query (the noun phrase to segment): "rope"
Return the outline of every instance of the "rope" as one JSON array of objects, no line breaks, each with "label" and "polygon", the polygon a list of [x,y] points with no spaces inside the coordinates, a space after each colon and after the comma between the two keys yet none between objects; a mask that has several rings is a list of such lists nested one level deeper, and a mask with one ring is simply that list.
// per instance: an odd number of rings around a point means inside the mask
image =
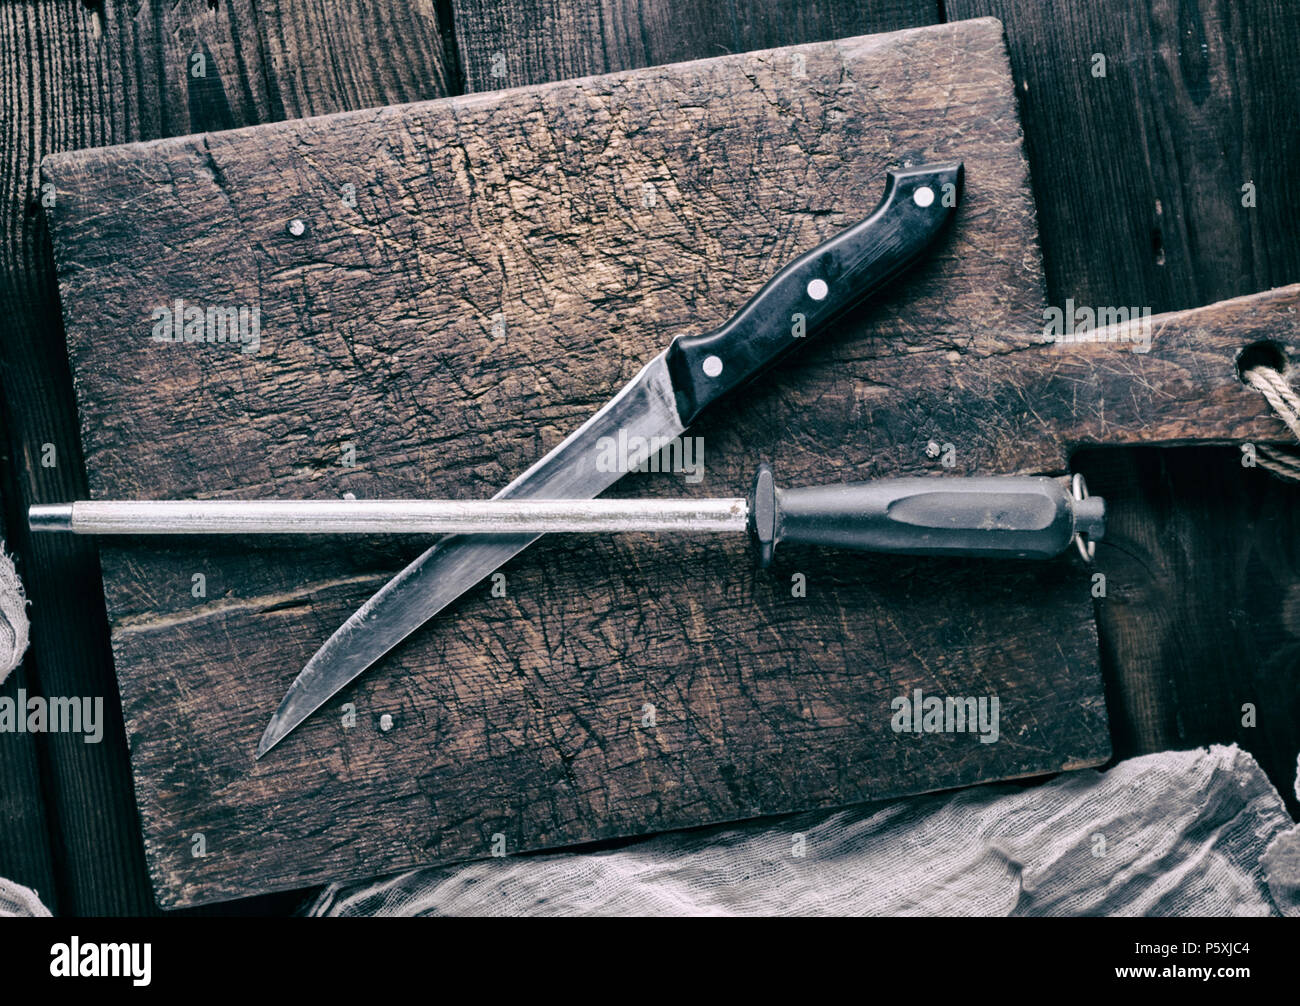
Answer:
[{"label": "rope", "polygon": [[[1276,368],[1265,365],[1257,365],[1243,372],[1245,382],[1264,396],[1274,411],[1300,441],[1300,396]],[[1300,448],[1258,445],[1256,449],[1256,461],[1258,465],[1286,480],[1300,481]]]}]

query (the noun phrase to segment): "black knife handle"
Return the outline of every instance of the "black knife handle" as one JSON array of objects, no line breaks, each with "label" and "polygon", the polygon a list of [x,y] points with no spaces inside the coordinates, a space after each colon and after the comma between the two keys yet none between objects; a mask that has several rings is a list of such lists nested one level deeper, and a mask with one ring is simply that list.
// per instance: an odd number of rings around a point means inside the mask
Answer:
[{"label": "black knife handle", "polygon": [[1105,528],[1105,503],[1100,497],[1074,498],[1065,479],[1033,476],[913,477],[785,490],[776,487],[771,467],[761,465],[750,504],[750,528],[763,566],[769,564],[776,543],[791,542],[859,550],[922,555],[1046,558],[1061,554],[1079,533],[1094,541],[1102,538]]},{"label": "black knife handle", "polygon": [[824,331],[833,321],[914,263],[953,215],[961,194],[963,167],[959,161],[888,171],[884,195],[871,215],[788,264],[762,287],[728,322],[710,333],[675,337],[666,354],[680,419],[689,426],[710,403],[744,383],[804,341]]}]

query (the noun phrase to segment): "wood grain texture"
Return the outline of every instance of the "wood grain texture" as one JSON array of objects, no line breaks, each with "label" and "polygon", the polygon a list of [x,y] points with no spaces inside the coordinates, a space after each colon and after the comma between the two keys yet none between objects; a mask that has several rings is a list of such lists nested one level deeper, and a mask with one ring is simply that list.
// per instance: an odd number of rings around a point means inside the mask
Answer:
[{"label": "wood grain texture", "polygon": [[[704,483],[634,475],[619,485],[624,493],[738,492],[765,455],[790,483],[941,468],[924,453],[930,438],[960,441],[960,470],[1062,470],[1058,425],[1023,418],[1013,329],[1041,318],[1043,291],[1023,157],[998,24],[989,21],[799,48],[806,77],[792,77],[790,51],[51,158],[45,168],[61,195],[54,218],[65,315],[95,496],[488,496],[573,428],[675,334],[721,322],[780,264],[871,210],[889,165],[960,156],[968,166],[968,195],[952,238],[891,299],[694,429],[707,446]],[[105,583],[153,879],[170,906],[489,852],[498,833],[509,852],[1094,764],[1108,752],[1086,575],[1068,564],[905,563],[787,551],[777,576],[755,572],[742,544],[690,542],[666,552],[644,538],[545,542],[507,567],[507,597],[492,599],[485,584],[423,630],[257,765],[250,754],[285,685],[328,632],[419,548],[415,543],[320,542],[319,546],[132,543],[103,549]],[[1004,743],[952,735],[920,745],[889,731],[889,700],[916,687],[952,694],[999,694]],[[261,305],[262,345],[255,355],[224,345],[163,346],[149,340],[151,310],[182,296],[192,302]],[[1011,375],[999,389],[984,370],[952,366],[971,357]],[[808,577],[808,597],[790,597],[793,572]],[[208,596],[191,597],[192,575],[202,572]],[[210,854],[191,857],[194,834],[204,834]],[[342,702],[355,706],[357,723],[344,730]],[[350,443],[359,465],[339,465]],[[355,208],[338,196],[354,183]]]},{"label": "wood grain texture", "polygon": [[1112,737],[1117,750],[1138,753],[1216,743],[1238,743],[1256,758],[1294,814],[1295,741],[1300,702],[1296,671],[1300,656],[1295,570],[1300,567],[1289,517],[1300,503],[1300,489],[1259,469],[1243,468],[1239,445],[1175,450],[1144,449],[1084,451],[1075,456],[1092,489],[1111,502],[1107,541],[1098,545],[1098,567],[1106,572],[1108,593],[1098,606]]},{"label": "wood grain texture", "polygon": [[[6,337],[0,344],[10,464],[3,469],[10,543],[25,559],[19,568],[31,600],[32,642],[24,667],[28,687],[47,695],[104,697],[107,716],[104,742],[91,747],[72,734],[24,737],[43,767],[43,789],[49,832],[27,834],[27,841],[50,845],[58,883],[45,897],[51,910],[72,914],[146,913],[152,909],[141,847],[103,609],[95,593],[100,571],[93,543],[34,539],[26,531],[26,504],[86,492],[73,397],[62,338],[54,273],[40,200],[38,164],[46,153],[124,139],[102,110],[110,95],[102,79],[103,61],[94,34],[94,14],[76,3],[0,4],[0,72],[7,120],[14,125],[0,137],[3,168],[0,172],[0,303],[6,319]],[[40,463],[45,444],[54,444],[56,464],[47,468]]]},{"label": "wood grain texture", "polygon": [[[1266,194],[1294,190],[1297,95],[1288,60],[1298,45],[1297,9],[1286,0],[1264,0],[1244,6],[1205,2],[1155,5],[1142,15],[1129,4],[1018,0],[947,0],[948,17],[992,12],[1006,20],[1037,188],[1052,299],[1185,306],[1296,279],[1300,245],[1290,201]],[[62,594],[60,585],[95,580],[94,551],[81,542],[26,539],[19,516],[28,501],[79,496],[79,477],[38,468],[34,445],[53,439],[65,460],[76,451],[73,414],[50,271],[39,251],[42,218],[31,196],[37,162],[44,153],[224,124],[223,103],[241,125],[252,103],[239,100],[240,91],[263,93],[268,81],[222,73],[225,101],[190,94],[176,70],[189,51],[165,25],[192,23],[200,32],[223,16],[205,2],[106,4],[101,38],[136,30],[138,41],[97,48],[88,12],[64,0],[2,5],[0,33],[6,111],[16,107],[18,128],[0,139],[3,158],[4,303],[10,324],[2,353],[6,409],[19,420],[7,478],[12,527],[37,604],[32,672],[39,660],[78,694],[104,686],[86,684],[88,664],[113,693],[106,656],[91,656],[103,633],[98,597]],[[1290,681],[1288,621],[1259,616],[1277,610],[1268,593],[1247,609],[1221,592],[1243,562],[1267,561],[1280,598],[1288,597],[1287,551],[1266,544],[1295,540],[1296,491],[1272,480],[1204,477],[1221,469],[1227,448],[1188,448],[1172,453],[1162,450],[1087,452],[1079,461],[1092,482],[1122,502],[1121,517],[1147,545],[1130,590],[1123,586],[1113,551],[1105,554],[1113,590],[1099,616],[1121,754],[1239,737],[1262,761],[1288,797],[1300,720],[1280,701],[1264,730],[1241,731],[1239,704],[1203,701],[1200,694],[1237,696],[1238,681],[1268,672],[1272,688]],[[134,845],[104,841],[100,830],[120,806],[73,746],[50,796],[68,804],[57,837],[67,857],[68,910],[120,911],[136,905],[127,876]],[[669,23],[652,15],[607,23],[609,61],[582,65],[617,70],[621,58],[646,63],[705,54],[706,30],[637,38],[640,22]],[[1196,182],[1205,173],[1222,174],[1225,158],[1269,179],[1256,212],[1226,214],[1216,186]],[[319,90],[282,99],[285,116],[350,107],[348,74],[317,74]],[[1094,38],[1137,75],[1114,90],[1081,86]],[[308,36],[308,59],[344,59],[365,40],[344,26],[323,45]],[[406,55],[401,45],[366,47],[378,80],[401,71]],[[730,48],[803,40],[772,17],[760,21],[771,34]],[[548,80],[563,73],[562,51],[517,79]],[[259,3],[263,21],[287,16],[306,3]],[[248,67],[265,44],[255,29],[240,36]],[[1196,69],[1198,48],[1182,41],[1199,35],[1212,61],[1208,78]],[[296,71],[292,60],[260,64],[273,76]],[[1169,263],[1191,276],[1191,288],[1170,280]],[[584,51],[590,37],[574,34],[564,47]],[[815,20],[827,3],[801,5]],[[1153,157],[1158,185],[1142,178]],[[1241,247],[1251,254],[1226,258],[1221,252]],[[387,94],[364,105],[408,99]],[[1154,195],[1165,211],[1156,226]]]},{"label": "wood grain texture", "polygon": [[[56,735],[23,741],[38,746],[51,832],[29,832],[32,856],[53,837],[58,890],[47,892],[47,904],[68,914],[136,914],[152,911],[100,594],[97,554],[91,543],[28,536],[23,515],[30,503],[82,495],[86,486],[38,179],[39,160],[53,152],[442,95],[445,76],[440,25],[430,4],[397,5],[375,0],[288,0],[258,3],[193,0],[82,4],[61,0],[0,4],[0,90],[8,127],[0,137],[0,304],[7,322],[0,357],[9,463],[2,470],[9,528],[32,602],[33,644],[25,669],[28,687],[50,694],[104,696],[109,730],[102,745],[85,746],[78,737]],[[40,464],[44,444],[54,444],[59,462],[52,468]],[[23,873],[21,858],[0,862],[0,875]],[[204,77],[194,77],[192,55],[205,55]],[[400,41],[400,55],[386,55]]]},{"label": "wood grain texture", "polygon": [[[1212,0],[1137,5],[1117,0],[947,0],[948,17],[991,15],[1004,19],[1026,133],[1052,303],[1151,305],[1156,312],[1185,308],[1300,281],[1300,242],[1293,193],[1300,189],[1300,80],[1291,69],[1300,43],[1300,7],[1288,0],[1257,0],[1246,5]],[[1090,480],[1126,496],[1124,547],[1142,560],[1115,566],[1113,595],[1098,611],[1118,756],[1236,740],[1258,757],[1295,814],[1295,751],[1300,748],[1298,658],[1286,617],[1264,617],[1300,587],[1300,568],[1282,543],[1300,538],[1300,490],[1226,461],[1222,448],[1199,448],[1184,455],[1093,453],[1080,463]],[[1242,727],[1243,683],[1271,679],[1256,728]],[[1271,584],[1264,593],[1239,579],[1246,568],[1268,570],[1254,584]],[[1107,57],[1106,78],[1091,75],[1095,52]],[[1243,184],[1255,185],[1256,206],[1243,206]]]},{"label": "wood grain texture", "polygon": [[[0,830],[0,876],[34,889],[48,907],[58,904],[48,818],[41,789],[38,756],[32,734],[0,733],[0,820],[5,824]],[[19,693],[37,694],[25,665],[19,664],[0,686],[0,696],[16,703]],[[8,541],[3,520],[0,516],[0,541]],[[12,559],[7,547],[4,554]]]},{"label": "wood grain texture", "polygon": [[816,3],[787,0],[740,4],[737,0],[680,0],[671,4],[652,0],[600,0],[594,3],[571,0],[449,0],[464,90],[474,92],[532,84],[780,46],[808,43],[938,23],[941,19],[938,0],[826,0]]},{"label": "wood grain texture", "polygon": [[[1300,175],[1300,86],[1290,70],[1300,35],[1300,10],[1288,0],[1262,0],[1247,4],[1208,0],[1147,4],[1111,0],[1082,4],[1067,0],[948,0],[948,17],[997,16],[1006,24],[1045,242],[1049,245],[1049,287],[1055,304],[1071,296],[1080,304],[1148,304],[1157,312],[1197,306],[1294,282],[1300,277],[1300,242],[1290,199]],[[1242,206],[1244,183],[1254,182],[1257,206]],[[1094,53],[1107,57],[1105,78],[1092,76]]]}]

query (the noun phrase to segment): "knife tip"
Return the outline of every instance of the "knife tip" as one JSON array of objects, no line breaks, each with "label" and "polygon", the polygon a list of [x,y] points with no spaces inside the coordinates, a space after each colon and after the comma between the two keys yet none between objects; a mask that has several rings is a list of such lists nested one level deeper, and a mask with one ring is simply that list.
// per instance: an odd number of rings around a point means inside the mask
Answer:
[{"label": "knife tip", "polygon": [[274,720],[266,729],[259,743],[255,756],[255,760],[259,760],[268,752],[283,738],[284,734],[276,731],[277,724]]}]

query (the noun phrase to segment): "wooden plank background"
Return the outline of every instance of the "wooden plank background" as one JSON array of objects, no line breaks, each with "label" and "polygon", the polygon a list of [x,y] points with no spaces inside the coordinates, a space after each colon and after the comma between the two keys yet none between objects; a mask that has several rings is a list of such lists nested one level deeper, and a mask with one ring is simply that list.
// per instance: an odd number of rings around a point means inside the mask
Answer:
[{"label": "wooden plank background", "polygon": [[[1300,39],[1300,6],[1283,0],[1133,3],[1128,0],[946,0],[947,17],[997,16],[1006,26],[1030,156],[1051,303],[1150,305],[1157,313],[1198,306],[1300,281],[1300,237],[1292,195],[1300,185],[1300,81],[1291,69]],[[1232,740],[1256,756],[1296,815],[1296,759],[1300,744],[1300,654],[1287,600],[1300,582],[1300,559],[1291,545],[1300,529],[1300,491],[1260,472],[1243,470],[1235,448],[1091,452],[1078,460],[1090,483],[1121,503],[1103,557],[1113,590],[1098,612],[1116,757]],[[1106,77],[1093,77],[1096,52],[1107,56]],[[1242,206],[1243,184],[1255,186],[1256,206]],[[1257,708],[1257,726],[1242,722],[1246,702]]]},{"label": "wooden plank background", "polygon": [[[890,164],[963,158],[968,172],[962,211],[950,237],[882,307],[814,346],[692,431],[706,444],[704,480],[688,492],[743,493],[759,457],[771,458],[791,484],[942,468],[923,448],[934,437],[962,442],[958,471],[1065,468],[1057,433],[1082,424],[1001,414],[1029,378],[992,391],[951,358],[1005,345],[1004,332],[1042,317],[1042,279],[1021,140],[998,22],[986,20],[490,95],[51,158],[42,167],[60,197],[50,216],[92,496],[486,497],[581,422],[674,334],[721,324],[781,264],[870,212]],[[1108,755],[1086,575],[1067,566],[898,565],[795,553],[776,577],[753,573],[744,543],[675,542],[670,560],[647,540],[549,541],[507,567],[507,598],[477,589],[254,767],[249,756],[279,695],[317,644],[413,552],[354,541],[274,550],[223,543],[101,543],[112,635],[155,887],[169,906],[488,853],[499,833],[514,852],[1099,763]],[[890,699],[917,689],[1001,697],[1003,743],[948,736],[936,758],[889,733]],[[152,308],[174,302],[260,305],[263,343],[257,353],[151,342]],[[619,490],[681,494],[681,479],[648,477]],[[357,709],[356,729],[339,729],[343,701]],[[807,576],[808,596],[790,596],[795,570]],[[339,465],[342,445],[355,445],[356,466]],[[189,588],[196,570],[207,579],[201,600]],[[301,239],[285,232],[294,216],[307,222]],[[191,856],[193,835],[205,836],[207,856]],[[637,727],[646,703],[659,722]],[[1029,615],[1044,631],[1017,631]]]},{"label": "wooden plank background", "polygon": [[[93,542],[31,537],[25,530],[25,508],[34,501],[82,496],[86,486],[38,176],[40,159],[53,152],[441,96],[447,79],[441,20],[433,8],[365,0],[297,2],[114,2],[80,4],[57,0],[0,4],[0,86],[15,126],[0,139],[3,160],[0,256],[6,336],[0,349],[10,459],[4,473],[8,526],[32,606],[32,648],[21,672],[5,688],[26,685],[45,694],[104,696],[108,731],[102,744],[93,747],[68,734],[27,738],[41,766],[40,792],[49,828],[3,834],[21,850],[44,845],[53,870],[26,872],[46,858],[20,851],[0,865],[0,874],[35,885],[52,908],[66,914],[135,914],[156,911],[146,874]],[[205,54],[207,77],[192,77],[194,54]],[[45,443],[56,447],[56,466],[40,464]]]},{"label": "wooden plank background", "polygon": [[[352,4],[323,44],[305,25],[343,4],[272,2],[248,5],[189,0],[171,4],[36,2],[0,5],[0,86],[16,127],[0,139],[0,299],[8,324],[1,345],[7,450],[2,473],[10,538],[32,599],[34,645],[23,668],[4,687],[115,697],[103,610],[94,590],[70,595],[67,584],[96,584],[95,551],[83,542],[29,538],[21,520],[28,503],[79,496],[86,489],[35,170],[43,154],[56,151],[418,98],[501,84],[491,73],[493,53],[504,52],[507,85],[558,79],[567,59],[595,71],[935,22],[943,16],[938,3],[788,3],[766,0],[706,18],[714,3],[652,0],[601,5],[600,31],[553,46],[544,18],[588,7],[572,2]],[[1052,300],[1182,307],[1300,279],[1300,236],[1292,226],[1300,84],[1289,69],[1300,35],[1294,3],[1272,0],[1242,6],[1204,0],[1137,11],[1125,0],[947,0],[947,17],[994,14],[1006,22],[1032,166]],[[1094,485],[1123,500],[1105,557],[1115,589],[1099,613],[1117,755],[1235,739],[1260,759],[1296,812],[1292,789],[1300,716],[1284,671],[1294,671],[1294,637],[1277,604],[1298,582],[1294,557],[1281,547],[1264,597],[1236,596],[1230,572],[1259,555],[1253,527],[1275,544],[1295,540],[1295,490],[1268,478],[1204,477],[1236,462],[1232,448],[1107,451],[1082,460]],[[7,807],[25,800],[27,825],[0,833],[0,873],[36,886],[54,908],[67,912],[137,912],[151,909],[122,736],[116,729],[97,751],[59,737],[26,738],[27,754],[2,760]],[[1217,186],[1200,187],[1205,169],[1256,179],[1262,199],[1247,213]],[[375,46],[386,19],[402,37],[447,43],[405,77],[413,59],[406,45]],[[229,56],[217,64],[215,88],[181,72],[196,41]],[[1256,730],[1241,726],[1241,695],[1264,695],[1269,717]],[[505,45],[503,33],[474,35],[476,16],[532,27]],[[1104,83],[1087,73],[1095,50],[1111,60]],[[39,465],[44,443],[58,446],[58,468]],[[1248,250],[1223,268],[1221,248]],[[700,30],[674,33],[673,18]]]}]

